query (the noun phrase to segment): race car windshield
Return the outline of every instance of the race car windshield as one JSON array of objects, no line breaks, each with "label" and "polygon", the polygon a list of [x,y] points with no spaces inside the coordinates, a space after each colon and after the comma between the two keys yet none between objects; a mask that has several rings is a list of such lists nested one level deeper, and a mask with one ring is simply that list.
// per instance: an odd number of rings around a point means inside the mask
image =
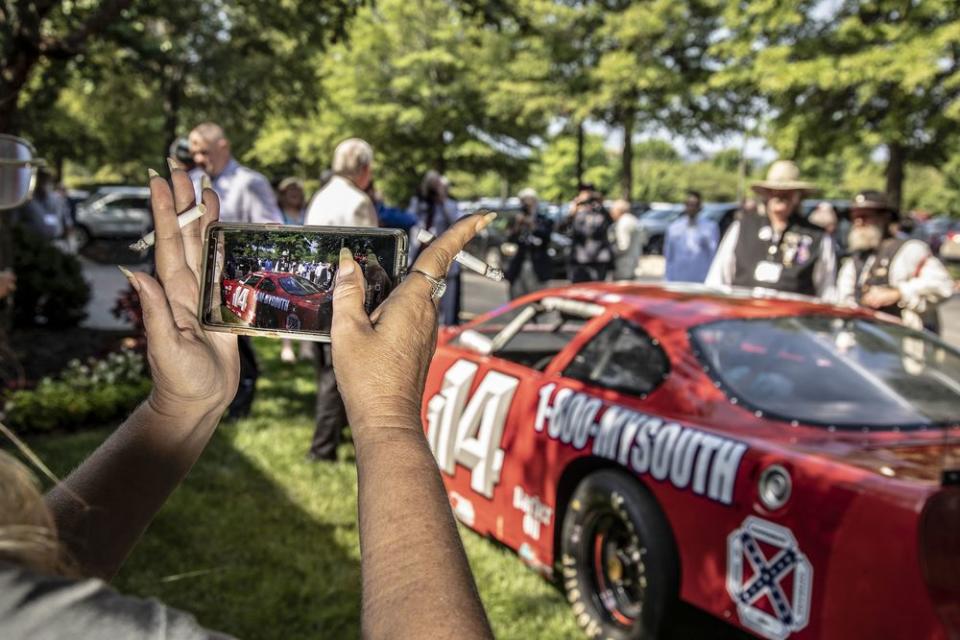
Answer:
[{"label": "race car windshield", "polygon": [[841,429],[894,430],[955,424],[960,416],[960,353],[930,334],[917,332],[900,326],[866,320],[816,316],[719,321],[694,328],[691,332],[696,352],[709,373],[732,400],[776,418]]},{"label": "race car windshield", "polygon": [[305,278],[297,276],[288,276],[279,278],[278,282],[283,290],[292,295],[304,296],[322,293],[322,289],[310,281]]}]

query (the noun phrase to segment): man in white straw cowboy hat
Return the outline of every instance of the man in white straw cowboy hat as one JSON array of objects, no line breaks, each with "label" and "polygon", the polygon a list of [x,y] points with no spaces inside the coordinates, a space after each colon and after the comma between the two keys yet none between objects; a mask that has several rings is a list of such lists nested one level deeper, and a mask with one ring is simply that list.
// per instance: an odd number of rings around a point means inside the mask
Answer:
[{"label": "man in white straw cowboy hat", "polygon": [[891,223],[897,220],[897,210],[880,191],[867,190],[856,195],[851,206],[851,226],[848,243],[850,255],[842,264],[837,280],[837,296],[840,301],[853,302],[900,317],[906,325],[938,332],[939,326],[937,311],[939,303],[951,296],[953,291],[953,281],[943,265],[932,253],[928,245],[922,241],[897,238],[891,232]]},{"label": "man in white straw cowboy hat", "polygon": [[791,161],[781,160],[772,164],[764,181],[753,184],[752,188],[765,203],[765,213],[749,214],[731,225],[720,245],[705,282],[709,286],[731,285],[801,294],[832,300],[834,296],[836,259],[832,238],[820,228],[806,221],[799,213],[799,206],[804,194],[815,191],[815,185],[800,179],[798,166]]}]

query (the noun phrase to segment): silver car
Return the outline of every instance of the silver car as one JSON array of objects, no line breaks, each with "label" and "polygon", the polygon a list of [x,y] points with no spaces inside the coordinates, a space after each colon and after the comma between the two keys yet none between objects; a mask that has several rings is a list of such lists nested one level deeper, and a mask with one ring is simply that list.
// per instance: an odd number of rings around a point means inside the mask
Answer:
[{"label": "silver car", "polygon": [[110,186],[99,188],[88,198],[77,206],[75,232],[77,244],[81,247],[93,239],[110,238],[137,238],[149,231],[152,226],[152,217],[150,209],[150,188],[137,186]]}]

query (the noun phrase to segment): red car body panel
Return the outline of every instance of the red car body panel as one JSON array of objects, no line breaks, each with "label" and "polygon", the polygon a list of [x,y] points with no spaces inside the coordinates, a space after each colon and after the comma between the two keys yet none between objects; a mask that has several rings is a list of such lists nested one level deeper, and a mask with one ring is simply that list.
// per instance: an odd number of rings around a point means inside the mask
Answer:
[{"label": "red car body panel", "polygon": [[[529,565],[549,576],[557,565],[557,532],[571,487],[564,484],[563,476],[598,466],[620,467],[635,477],[655,496],[674,534],[681,566],[681,599],[760,636],[808,638],[957,638],[960,628],[943,620],[959,614],[960,576],[934,599],[921,572],[921,513],[931,496],[960,489],[940,486],[944,460],[960,461],[960,430],[854,433],[774,420],[732,402],[712,380],[694,354],[687,329],[707,321],[734,318],[760,318],[812,314],[872,318],[868,312],[816,304],[808,300],[754,299],[653,286],[593,284],[543,291],[520,300],[518,304],[548,296],[587,301],[604,307],[542,372],[449,343],[461,330],[444,330],[428,375],[422,417],[456,513],[469,527],[516,550]],[[613,317],[631,318],[657,340],[669,358],[671,370],[665,381],[644,399],[562,377],[565,364]],[[809,567],[798,561],[784,579],[790,615],[807,619],[790,630],[760,632],[745,624],[731,593],[745,587],[752,574],[747,563],[737,570],[738,549],[754,540],[768,562],[778,549],[761,541],[782,534],[795,540],[779,548],[799,550]],[[509,395],[499,446],[503,460],[488,473],[465,452],[474,470],[460,462],[444,464],[444,433],[460,416],[478,417],[478,438],[494,416],[484,408]],[[675,422],[671,447],[638,449],[642,428],[604,431],[603,415],[612,405],[663,420],[662,429]],[[563,388],[586,396],[579,416],[594,415],[589,432],[559,438],[550,436],[551,405]],[[792,479],[793,493],[785,506],[771,513],[758,500],[760,471],[775,463],[785,467]],[[746,607],[745,615],[775,615],[773,598],[762,598]],[[597,456],[597,441],[606,433],[618,436],[612,446],[606,439],[608,456]],[[491,401],[470,404],[489,387]],[[950,515],[956,523],[960,500],[953,500]],[[463,327],[467,329],[500,312],[501,308]],[[596,411],[588,398],[598,398],[602,404]],[[497,384],[485,383],[490,373]]]},{"label": "red car body panel", "polygon": [[[281,278],[296,277],[293,273],[260,271],[246,276],[241,280],[225,279],[223,283],[224,296],[227,308],[242,320],[254,326],[259,313],[261,318],[265,318],[274,327],[282,329],[299,329],[312,330],[320,325],[322,316],[326,316],[329,323],[331,292],[325,292],[303,296],[287,292],[280,283]],[[242,282],[251,276],[257,276],[261,278],[254,287]],[[274,286],[270,292],[265,291],[265,282]],[[299,322],[299,326],[290,326],[294,321]]]}]

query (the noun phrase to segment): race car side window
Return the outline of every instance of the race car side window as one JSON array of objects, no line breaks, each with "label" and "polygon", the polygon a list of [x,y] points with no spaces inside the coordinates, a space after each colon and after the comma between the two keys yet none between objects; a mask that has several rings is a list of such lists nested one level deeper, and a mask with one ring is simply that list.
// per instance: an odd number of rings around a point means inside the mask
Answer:
[{"label": "race car side window", "polygon": [[268,279],[264,279],[259,286],[259,290],[267,292],[272,292],[276,290],[276,288],[272,281]]},{"label": "race car side window", "polygon": [[493,352],[494,356],[543,371],[550,362],[579,332],[589,318],[577,317],[555,310],[540,310],[524,323],[520,330],[501,347]]},{"label": "race car side window", "polygon": [[257,283],[261,280],[262,276],[252,275],[247,278],[247,279],[243,281],[243,284],[251,287],[255,287]]},{"label": "race car side window", "polygon": [[599,331],[579,352],[565,369],[563,375],[590,384],[642,396],[649,394],[664,380],[669,371],[669,360],[658,344],[641,328],[635,324],[617,317]]}]

